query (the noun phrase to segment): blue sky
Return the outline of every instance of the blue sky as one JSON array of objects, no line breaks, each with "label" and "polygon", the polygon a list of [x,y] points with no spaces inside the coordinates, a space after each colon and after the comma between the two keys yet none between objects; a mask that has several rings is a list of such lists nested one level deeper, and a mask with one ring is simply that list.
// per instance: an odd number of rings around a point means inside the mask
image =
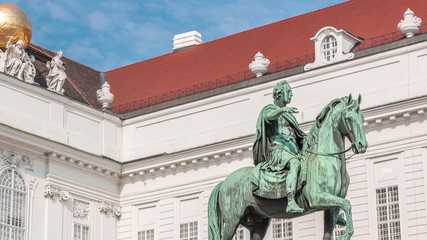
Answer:
[{"label": "blue sky", "polygon": [[8,2],[19,6],[29,15],[33,26],[33,36],[31,42],[53,51],[62,50],[65,56],[101,71],[106,71],[165,54],[172,51],[172,40],[174,35],[194,30],[200,31],[205,42],[305,13],[340,3],[346,0],[272,0],[268,1],[252,0],[162,0],[129,0],[125,1],[117,0],[9,0]]}]

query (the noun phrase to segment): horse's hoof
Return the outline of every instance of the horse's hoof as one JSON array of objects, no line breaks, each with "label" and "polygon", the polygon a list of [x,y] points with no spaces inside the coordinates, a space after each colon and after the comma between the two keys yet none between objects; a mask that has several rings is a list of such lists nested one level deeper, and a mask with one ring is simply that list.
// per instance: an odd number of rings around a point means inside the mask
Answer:
[{"label": "horse's hoof", "polygon": [[337,217],[337,220],[336,224],[342,226],[346,226],[347,224],[346,220],[341,216],[339,214]]},{"label": "horse's hoof", "polygon": [[304,212],[304,209],[300,207],[295,203],[291,204],[293,203],[289,203],[286,209],[286,212],[291,213],[300,213]]}]

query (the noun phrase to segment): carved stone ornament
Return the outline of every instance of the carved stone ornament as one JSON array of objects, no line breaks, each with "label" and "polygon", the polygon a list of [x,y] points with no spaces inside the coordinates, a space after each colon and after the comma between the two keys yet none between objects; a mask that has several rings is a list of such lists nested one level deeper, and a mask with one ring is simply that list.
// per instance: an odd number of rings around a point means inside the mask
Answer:
[{"label": "carved stone ornament", "polygon": [[254,57],[254,61],[251,61],[253,62],[249,64],[249,69],[250,69],[252,73],[256,74],[256,77],[260,77],[269,70],[268,69],[270,62],[267,58],[266,59],[262,53],[258,52]]},{"label": "carved stone ornament", "polygon": [[99,211],[102,213],[108,214],[106,213],[111,213],[113,217],[118,218],[121,216],[122,212],[121,207],[116,205],[110,204],[112,203],[101,202],[99,207]]},{"label": "carved stone ornament", "polygon": [[67,77],[66,73],[65,72],[65,68],[61,59],[63,55],[63,51],[58,51],[56,56],[51,59],[53,60],[46,62],[46,66],[49,71],[48,76],[47,74],[46,79],[47,89],[54,92],[58,93],[62,95],[64,94],[64,91],[63,86]]},{"label": "carved stone ornament", "polygon": [[34,56],[29,56],[27,52],[24,49],[24,43],[22,40],[18,40],[16,43],[12,43],[13,36],[10,37],[6,45],[6,50],[4,53],[0,48],[0,72],[2,72],[31,84],[39,84],[34,82],[34,78],[36,74],[36,69],[33,63],[35,60]]},{"label": "carved stone ornament", "polygon": [[73,203],[73,216],[74,218],[78,218],[84,220],[88,220],[89,213],[90,209],[89,207],[89,203],[77,200],[74,200]]},{"label": "carved stone ornament", "polygon": [[404,19],[400,21],[400,22],[397,26],[398,30],[404,34],[405,34],[407,38],[413,37],[415,33],[417,33],[421,25],[422,21],[420,18],[416,17],[413,11],[408,8],[406,12],[404,14]]},{"label": "carved stone ornament", "polygon": [[111,88],[107,81],[105,82],[100,89],[97,90],[97,96],[98,102],[102,104],[102,108],[103,110],[107,110],[111,109],[111,103],[113,102],[114,98],[114,96],[110,91]]},{"label": "carved stone ornament", "polygon": [[50,186],[51,185],[47,185],[45,186],[44,195],[46,198],[49,197],[53,199],[58,198],[59,201],[67,201],[69,198],[69,192],[56,187]]},{"label": "carved stone ornament", "polygon": [[17,154],[13,152],[5,150],[0,149],[0,166],[2,166],[6,165],[15,168],[22,168],[26,170],[33,171],[33,165],[31,160],[28,156]]}]

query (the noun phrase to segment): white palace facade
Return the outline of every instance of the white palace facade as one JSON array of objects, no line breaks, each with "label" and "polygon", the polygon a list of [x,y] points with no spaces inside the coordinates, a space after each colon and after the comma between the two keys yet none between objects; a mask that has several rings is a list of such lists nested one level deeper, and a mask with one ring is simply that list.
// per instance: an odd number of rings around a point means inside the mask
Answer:
[{"label": "white palace facade", "polygon": [[[367,36],[357,28],[330,23],[317,27],[309,36],[307,47],[314,55],[303,63],[273,71],[274,60],[263,50],[266,46],[253,46],[254,50],[242,64],[247,67],[259,50],[271,61],[270,70],[258,77],[252,76],[242,81],[231,82],[177,98],[128,110],[113,105],[112,112],[82,102],[46,89],[0,72],[0,240],[185,240],[208,239],[208,199],[213,187],[238,168],[252,165],[252,146],[258,114],[262,107],[272,102],[272,89],[278,81],[285,80],[292,86],[294,96],[291,105],[300,109],[297,118],[302,129],[307,132],[321,109],[334,98],[361,94],[368,148],[367,153],[355,155],[348,160],[347,166],[351,181],[347,198],[352,203],[355,232],[353,240],[427,240],[427,26],[422,23],[411,37],[397,31],[397,26],[409,6],[421,20],[427,21],[427,4],[414,1],[386,0],[372,0],[374,5],[390,1],[390,8],[398,8],[394,12],[378,13],[394,30],[374,35],[375,25]],[[274,220],[265,239],[298,240],[323,239],[323,212],[288,220]],[[248,33],[243,32],[226,38],[185,48],[172,54],[206,48],[214,44],[225,46],[235,36]],[[106,74],[117,101],[127,102],[118,90],[114,69]],[[324,15],[352,4],[355,8],[369,2],[364,0],[353,0],[319,12]],[[239,228],[234,238],[249,240],[249,231]],[[336,228],[335,235],[341,234],[344,227]],[[395,12],[399,13],[391,19],[386,19]],[[297,19],[313,17],[309,14]],[[228,70],[223,76],[234,72]],[[197,32],[188,34],[197,37]]]}]

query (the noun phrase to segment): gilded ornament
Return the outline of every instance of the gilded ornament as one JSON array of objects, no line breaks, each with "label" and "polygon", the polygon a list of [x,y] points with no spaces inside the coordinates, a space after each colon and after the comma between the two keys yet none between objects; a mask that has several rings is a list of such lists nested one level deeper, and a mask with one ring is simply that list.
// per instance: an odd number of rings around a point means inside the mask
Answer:
[{"label": "gilded ornament", "polygon": [[32,27],[30,19],[28,15],[19,7],[12,4],[0,4],[0,47],[4,50],[8,41],[11,35],[13,38],[13,43],[15,43],[19,40],[22,40],[24,43],[24,48],[26,48],[30,42],[32,35]]}]

